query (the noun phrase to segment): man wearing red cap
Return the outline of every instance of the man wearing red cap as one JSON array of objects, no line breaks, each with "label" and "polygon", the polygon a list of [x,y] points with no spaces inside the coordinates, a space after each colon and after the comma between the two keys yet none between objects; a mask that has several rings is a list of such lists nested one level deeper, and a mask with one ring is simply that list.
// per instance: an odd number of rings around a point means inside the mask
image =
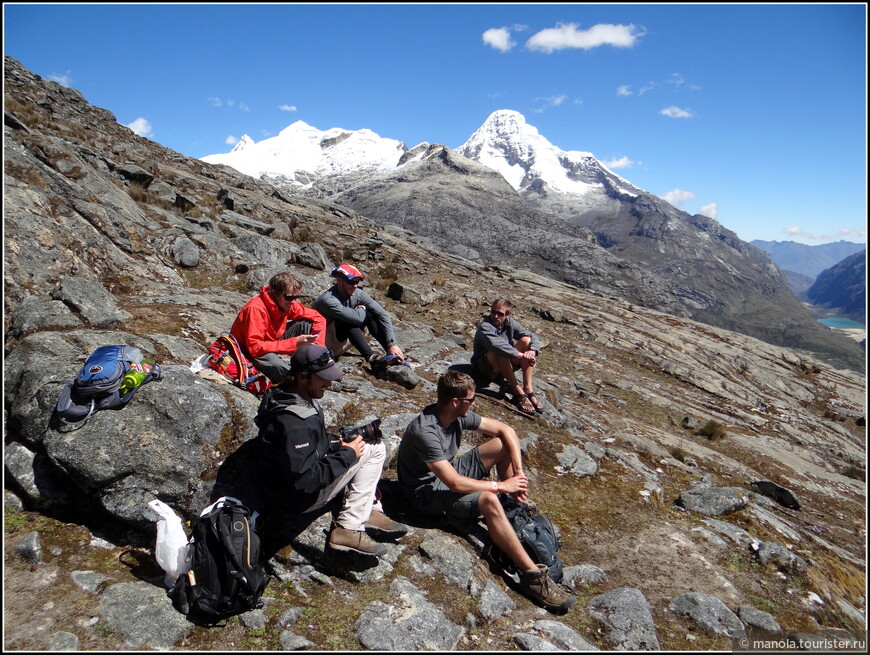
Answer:
[{"label": "man wearing red cap", "polygon": [[241,309],[230,330],[255,366],[273,382],[280,383],[290,370],[289,364],[281,355],[292,355],[299,346],[315,343],[321,346],[325,344],[326,320],[319,312],[303,306],[299,301],[302,285],[296,277],[288,272],[282,272],[273,276],[267,285]]},{"label": "man wearing red cap", "polygon": [[[337,282],[317,298],[313,304],[314,309],[321,313],[327,320],[327,345],[339,354],[348,348],[348,343],[354,346],[371,366],[373,370],[381,370],[393,364],[400,364],[404,362],[404,354],[397,344],[392,323],[388,312],[367,293],[358,286],[365,276],[355,267],[346,263],[333,269],[330,274]],[[386,355],[382,357],[376,355],[362,332],[366,328],[379,344],[384,348]]]},{"label": "man wearing red cap", "polygon": [[334,498],[343,492],[341,508],[338,512],[328,538],[331,549],[381,557],[388,550],[385,545],[368,537],[365,530],[384,537],[400,537],[408,532],[407,526],[393,521],[385,515],[376,494],[386,456],[385,445],[379,440],[366,440],[358,433],[349,442],[326,432],[322,408],[318,401],[334,381],[342,379],[343,372],[335,363],[332,351],[317,345],[303,345],[292,355],[290,373],[283,383],[272,387],[264,394],[255,421],[260,431],[257,442],[262,490],[273,511],[286,516],[311,513],[326,506]]}]

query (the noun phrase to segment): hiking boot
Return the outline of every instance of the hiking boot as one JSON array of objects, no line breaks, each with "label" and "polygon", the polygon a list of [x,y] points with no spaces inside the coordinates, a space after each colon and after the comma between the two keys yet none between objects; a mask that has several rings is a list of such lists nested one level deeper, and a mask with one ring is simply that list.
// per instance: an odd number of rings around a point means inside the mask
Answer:
[{"label": "hiking boot", "polygon": [[520,588],[529,598],[551,612],[559,614],[565,613],[576,601],[576,597],[566,592],[555,582],[550,578],[547,567],[541,564],[537,564],[538,570],[521,573]]},{"label": "hiking boot", "polygon": [[331,548],[338,551],[349,551],[361,554],[379,557],[385,554],[388,549],[386,545],[377,543],[368,537],[364,531],[355,531],[335,526],[330,533],[328,543]]},{"label": "hiking boot", "polygon": [[408,526],[394,521],[381,512],[377,511],[372,511],[366,526],[368,530],[379,536],[391,537],[398,538],[408,533]]}]

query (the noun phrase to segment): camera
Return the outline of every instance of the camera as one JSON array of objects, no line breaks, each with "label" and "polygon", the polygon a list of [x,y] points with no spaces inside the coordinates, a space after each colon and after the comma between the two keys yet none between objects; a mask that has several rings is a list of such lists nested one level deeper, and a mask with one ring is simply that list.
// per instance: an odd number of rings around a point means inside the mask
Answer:
[{"label": "camera", "polygon": [[364,442],[373,444],[381,442],[382,434],[380,429],[381,419],[378,418],[368,424],[357,426],[346,426],[339,429],[342,442],[350,442],[357,438],[357,436],[362,436]]}]

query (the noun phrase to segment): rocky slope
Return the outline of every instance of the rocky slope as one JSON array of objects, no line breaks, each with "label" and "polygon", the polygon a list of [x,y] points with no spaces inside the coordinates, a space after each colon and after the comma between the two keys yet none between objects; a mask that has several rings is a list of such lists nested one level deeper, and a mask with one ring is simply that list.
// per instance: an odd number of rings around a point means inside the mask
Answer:
[{"label": "rocky slope", "polygon": [[821,272],[813,284],[807,291],[807,296],[815,305],[835,310],[840,314],[861,322],[866,320],[866,250],[862,250],[848,257],[831,267]]},{"label": "rocky slope", "polygon": [[[606,292],[578,288],[522,268],[487,266],[431,248],[431,240],[327,202],[286,196],[264,182],[184,157],[136,136],[74,91],[46,81],[5,59],[4,255],[5,407],[4,645],[5,649],[378,650],[638,649],[717,650],[732,648],[732,638],[763,629],[782,637],[865,629],[866,532],[865,379],[799,352],[644,307]],[[497,403],[498,387],[482,390],[477,411],[512,423],[521,435],[535,503],[561,528],[563,560],[580,601],[566,616],[550,616],[510,589],[510,581],[482,563],[480,526],[449,526],[420,520],[392,494],[395,469],[385,470],[384,501],[388,511],[414,528],[378,565],[325,551],[322,516],[272,560],[266,607],[211,630],[190,625],[170,607],[154,557],[155,518],[145,504],[157,496],[189,520],[213,497],[258,474],[244,463],[245,445],[254,435],[255,396],[196,375],[189,366],[276,270],[293,270],[311,296],[329,284],[328,268],[348,258],[367,272],[370,289],[393,315],[400,343],[414,367],[404,376],[375,377],[353,356],[340,360],[348,375],[324,400],[330,428],[380,415],[391,454],[410,418],[434,398],[434,382],[449,367],[467,365],[474,326],[494,296],[509,295],[521,321],[540,334],[544,343],[537,380],[546,412],[533,422]],[[167,378],[144,387],[125,411],[98,413],[80,430],[61,432],[50,420],[60,383],[72,376],[91,349],[105,343],[129,343],[158,358]]]}]

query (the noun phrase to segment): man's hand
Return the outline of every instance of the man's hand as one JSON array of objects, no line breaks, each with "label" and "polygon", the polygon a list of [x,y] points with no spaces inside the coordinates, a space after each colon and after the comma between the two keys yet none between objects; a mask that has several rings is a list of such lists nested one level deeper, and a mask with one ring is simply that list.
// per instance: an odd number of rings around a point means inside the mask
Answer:
[{"label": "man's hand", "polygon": [[318,335],[314,334],[307,335],[301,335],[296,337],[296,341],[297,347],[314,343]]},{"label": "man's hand", "polygon": [[518,494],[526,495],[528,487],[528,478],[522,473],[499,482],[498,485],[500,491],[512,494],[516,498]]},{"label": "man's hand", "polygon": [[401,349],[396,345],[391,345],[386,351],[388,355],[393,355],[399,358],[400,362],[404,362],[404,355]]},{"label": "man's hand", "polygon": [[352,441],[343,443],[343,446],[347,447],[354,451],[356,455],[357,461],[361,458],[365,444],[360,434]]}]

